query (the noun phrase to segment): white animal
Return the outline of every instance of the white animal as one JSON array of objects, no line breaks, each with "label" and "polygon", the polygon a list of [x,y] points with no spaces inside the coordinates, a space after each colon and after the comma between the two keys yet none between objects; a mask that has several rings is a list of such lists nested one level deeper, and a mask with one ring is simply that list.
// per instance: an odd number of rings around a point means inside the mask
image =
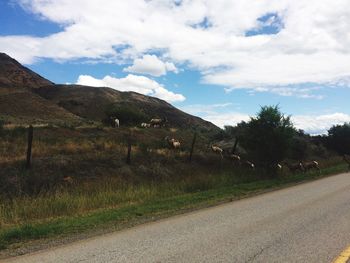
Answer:
[{"label": "white animal", "polygon": [[112,116],[111,118],[111,122],[113,127],[118,128],[119,128],[120,124],[120,123],[119,119],[115,118],[115,120]]},{"label": "white animal", "polygon": [[220,154],[221,158],[223,158],[223,149],[221,149],[221,148],[217,146],[211,145],[211,149],[214,153],[219,154]]},{"label": "white animal", "polygon": [[159,127],[164,126],[167,121],[167,119],[166,118],[162,119],[158,118],[152,118],[150,122],[151,126],[155,127],[155,126]]},{"label": "white animal", "polygon": [[144,128],[150,128],[151,126],[151,124],[147,123],[141,123],[141,127]]},{"label": "white animal", "polygon": [[180,141],[173,138],[171,140],[168,136],[166,137],[165,138],[165,139],[170,147],[174,149],[178,149],[182,146],[181,145]]}]

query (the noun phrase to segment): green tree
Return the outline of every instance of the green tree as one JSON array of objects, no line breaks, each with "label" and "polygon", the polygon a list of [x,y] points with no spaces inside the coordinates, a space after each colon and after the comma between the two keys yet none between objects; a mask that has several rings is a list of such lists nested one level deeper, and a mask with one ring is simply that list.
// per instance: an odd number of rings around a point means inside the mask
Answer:
[{"label": "green tree", "polygon": [[328,133],[327,146],[340,154],[344,155],[345,154],[350,154],[350,123],[346,123],[342,125],[336,125],[332,127],[328,130]]},{"label": "green tree", "polygon": [[252,117],[248,123],[243,122],[238,125],[240,132],[240,137],[239,137],[241,144],[246,151],[253,162],[258,166],[270,173],[275,170],[276,164],[282,161],[287,155],[290,149],[292,139],[296,131],[294,128],[289,116],[282,114],[278,106],[263,106],[257,116],[258,117]]},{"label": "green tree", "polygon": [[141,111],[141,110],[134,106],[125,104],[111,104],[106,108],[105,112],[106,118],[102,121],[106,124],[109,125],[113,122],[110,121],[115,118],[119,119],[121,125],[136,125],[147,120],[148,120],[148,116]]}]

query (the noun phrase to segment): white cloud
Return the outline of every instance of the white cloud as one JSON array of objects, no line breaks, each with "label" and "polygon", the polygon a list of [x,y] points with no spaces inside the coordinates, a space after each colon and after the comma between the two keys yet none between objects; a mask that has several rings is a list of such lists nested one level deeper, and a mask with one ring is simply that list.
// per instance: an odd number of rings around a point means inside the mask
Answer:
[{"label": "white cloud", "polygon": [[153,55],[145,55],[141,58],[135,59],[132,66],[130,66],[124,69],[125,72],[129,72],[142,74],[146,74],[158,77],[164,75],[169,71],[171,71],[177,73],[178,71],[176,67],[173,63],[169,62],[164,62],[160,60],[157,56]]},{"label": "white cloud", "polygon": [[[22,62],[31,63],[38,57],[66,60],[81,58],[114,61],[121,64],[142,57],[141,61],[136,60],[130,71],[158,75],[165,74],[163,69],[145,62],[145,54],[156,53],[167,60],[179,64],[183,63],[203,72],[205,82],[222,85],[230,89],[246,88],[253,90],[259,89],[283,94],[288,85],[294,85],[294,90],[289,90],[289,94],[297,94],[298,85],[305,83],[314,83],[315,85],[345,83],[348,88],[350,74],[350,10],[348,0],[252,0],[248,1],[244,0],[185,0],[180,2],[171,0],[155,0],[151,1],[137,0],[121,1],[99,0],[19,0],[22,6],[44,19],[60,24],[63,28],[62,32],[43,37],[19,36],[0,36],[0,49]],[[275,14],[275,21],[280,20],[283,25],[278,34],[246,36],[247,31],[270,25],[271,21],[262,22],[257,19],[269,13]],[[315,90],[303,93],[303,97],[315,97]],[[173,66],[164,64],[168,71],[177,70]]]},{"label": "white cloud", "polygon": [[219,127],[223,128],[224,126],[229,125],[234,126],[243,121],[249,121],[250,118],[249,115],[242,113],[235,112],[231,113],[212,113],[201,117],[204,119],[209,121],[213,123]]},{"label": "white cloud", "polygon": [[194,115],[209,114],[216,114],[216,111],[221,108],[222,109],[226,108],[233,105],[233,103],[221,103],[217,104],[211,104],[207,105],[203,104],[196,104],[192,105],[182,106],[181,109],[186,112]]},{"label": "white cloud", "polygon": [[332,113],[334,114],[316,115],[300,115],[292,116],[292,120],[296,128],[304,130],[308,133],[311,134],[315,135],[322,134],[326,134],[327,132],[333,125],[342,124],[346,122],[350,122],[350,115],[342,113]]},{"label": "white cloud", "polygon": [[[209,121],[222,128],[227,125],[234,126],[243,121],[249,121],[251,115],[239,112],[219,112],[220,109],[233,105],[230,103],[224,103],[222,104],[218,104],[200,105],[200,104],[184,106],[181,109],[191,114],[199,116],[204,119]],[[308,133],[312,135],[327,134],[327,132],[333,125],[342,124],[350,121],[350,114],[338,113],[325,114],[321,115],[297,115],[290,117],[296,129],[301,129]]]},{"label": "white cloud", "polygon": [[98,87],[109,87],[121,91],[132,91],[146,95],[157,97],[161,99],[165,100],[169,102],[177,102],[184,101],[185,97],[180,94],[176,94],[168,90],[157,82],[149,78],[142,76],[138,76],[130,74],[124,78],[115,78],[110,76],[106,76],[102,79],[98,79],[88,75],[80,75],[76,83],[76,84],[83,85]]}]

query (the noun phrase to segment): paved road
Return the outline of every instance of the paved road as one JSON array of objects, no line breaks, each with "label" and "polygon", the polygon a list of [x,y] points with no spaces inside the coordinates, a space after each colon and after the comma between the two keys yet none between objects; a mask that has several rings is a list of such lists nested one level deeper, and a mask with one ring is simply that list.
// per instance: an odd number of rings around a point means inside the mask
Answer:
[{"label": "paved road", "polygon": [[5,262],[31,262],[35,263],[44,262],[195,262],[303,262],[313,263],[330,262],[350,244],[350,174],[343,174],[312,182],[215,207],[132,228],[127,230],[89,239],[60,247],[8,260]]}]

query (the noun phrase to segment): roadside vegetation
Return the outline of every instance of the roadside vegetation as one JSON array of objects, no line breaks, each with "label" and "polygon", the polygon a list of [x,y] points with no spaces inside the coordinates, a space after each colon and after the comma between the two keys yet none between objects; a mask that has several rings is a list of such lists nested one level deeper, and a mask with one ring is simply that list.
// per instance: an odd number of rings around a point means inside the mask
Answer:
[{"label": "roadside vegetation", "polygon": [[[229,126],[217,133],[187,129],[176,129],[169,124],[162,128],[141,128],[134,125],[115,128],[104,126],[74,127],[39,127],[34,129],[32,169],[25,169],[27,128],[0,128],[0,248],[25,240],[79,232],[108,224],[118,228],[123,225],[156,217],[160,217],[248,195],[263,190],[346,171],[347,165],[342,155],[349,154],[348,139],[350,137],[348,125],[332,127],[329,136],[313,137],[295,129],[289,119],[279,111],[278,107],[263,107],[256,117],[247,122],[243,122],[234,127]],[[277,164],[285,162],[293,163],[307,160],[313,160],[319,163],[320,171],[315,169],[292,172],[285,166],[281,169],[277,169]],[[248,160],[256,165],[255,169],[250,169],[230,159],[231,154],[238,154],[243,161]],[[181,142],[181,149],[172,149],[165,139],[166,135]],[[223,158],[210,149],[215,144],[223,149]],[[126,165],[127,147],[131,143],[131,163]],[[132,123],[144,119],[134,110]],[[109,113],[113,118],[117,111],[124,111],[124,108],[112,108]],[[196,139],[191,163],[189,157],[195,133]],[[345,146],[340,150],[334,145]]]}]

